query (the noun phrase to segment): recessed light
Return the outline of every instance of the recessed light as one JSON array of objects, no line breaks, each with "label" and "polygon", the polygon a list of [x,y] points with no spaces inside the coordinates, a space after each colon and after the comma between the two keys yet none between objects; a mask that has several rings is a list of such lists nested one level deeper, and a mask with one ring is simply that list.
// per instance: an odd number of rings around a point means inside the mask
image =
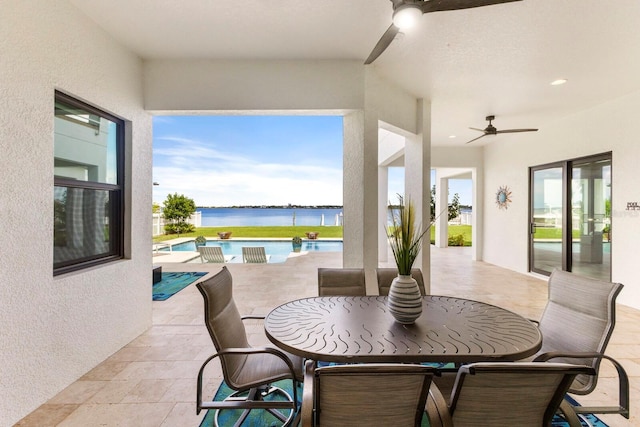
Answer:
[{"label": "recessed light", "polygon": [[558,79],[551,82],[551,85],[556,86],[565,84],[569,80],[565,79]]},{"label": "recessed light", "polygon": [[456,135],[449,135],[450,140],[451,139],[456,138]]}]

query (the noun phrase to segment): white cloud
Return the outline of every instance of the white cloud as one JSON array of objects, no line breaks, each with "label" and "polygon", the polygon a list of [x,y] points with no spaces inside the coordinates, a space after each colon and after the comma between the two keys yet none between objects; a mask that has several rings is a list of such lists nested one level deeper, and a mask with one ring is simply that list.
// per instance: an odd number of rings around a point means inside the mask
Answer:
[{"label": "white cloud", "polygon": [[198,206],[265,205],[285,205],[289,203],[305,205],[342,205],[342,168],[318,164],[314,165],[292,164],[272,162],[266,163],[260,159],[226,152],[217,148],[215,144],[187,138],[169,136],[156,138],[159,143],[154,146],[154,157],[153,180],[160,185],[153,187],[153,201],[161,204],[169,194],[177,193],[192,198]]},{"label": "white cloud", "polygon": [[174,143],[172,146],[154,147],[154,156],[165,157],[164,161],[180,164],[185,162],[214,160],[217,161],[242,161],[244,158],[223,152],[214,148],[209,144],[196,140],[178,137],[163,137],[157,139],[163,141],[169,141]]},{"label": "white cloud", "polygon": [[221,162],[211,165],[183,157],[173,161],[182,165],[154,167],[154,181],[159,182],[159,186],[154,187],[154,201],[161,203],[166,199],[166,195],[176,193],[188,196],[201,206],[258,205],[281,205],[289,203],[307,205],[342,205],[342,170],[318,166],[311,167],[282,164],[262,164],[246,159],[237,158],[232,161]]}]

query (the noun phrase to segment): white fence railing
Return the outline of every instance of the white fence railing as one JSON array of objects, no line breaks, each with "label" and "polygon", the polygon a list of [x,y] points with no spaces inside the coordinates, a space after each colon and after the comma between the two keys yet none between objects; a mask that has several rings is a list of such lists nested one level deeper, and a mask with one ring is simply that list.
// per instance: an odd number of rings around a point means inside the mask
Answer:
[{"label": "white fence railing", "polygon": [[471,225],[472,221],[472,213],[470,212],[463,212],[458,216],[450,221],[449,220],[449,224],[460,225]]},{"label": "white fence railing", "polygon": [[[154,213],[152,223],[152,235],[155,236],[164,234],[164,229],[165,221],[163,216],[159,213]],[[196,213],[189,218],[187,222],[192,224],[196,227],[201,227],[201,212],[196,210]]]}]

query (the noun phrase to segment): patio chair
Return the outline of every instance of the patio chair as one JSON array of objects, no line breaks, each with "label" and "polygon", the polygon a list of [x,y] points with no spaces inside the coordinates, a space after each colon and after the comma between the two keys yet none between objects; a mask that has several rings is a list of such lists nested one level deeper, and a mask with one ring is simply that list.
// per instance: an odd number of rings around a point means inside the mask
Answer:
[{"label": "patio chair", "polygon": [[325,426],[357,427],[362,426],[419,426],[425,413],[424,409],[432,377],[436,372],[434,368],[419,365],[407,364],[356,364],[316,367],[314,362],[310,360],[306,362],[302,406],[302,427]]},{"label": "patio chair", "polygon": [[360,268],[318,268],[318,292],[319,296],[366,296],[366,291],[365,276],[364,269]]},{"label": "patio chair", "polygon": [[199,246],[197,249],[200,255],[202,263],[223,263],[228,262],[235,257],[232,255],[224,255],[221,247],[215,246]]},{"label": "patio chair", "polygon": [[[197,379],[197,414],[203,409],[216,409],[216,423],[221,409],[244,409],[238,419],[237,425],[241,424],[251,410],[267,410],[285,425],[291,425],[298,406],[297,393],[297,383],[303,380],[302,359],[270,347],[250,347],[243,321],[247,319],[264,319],[259,316],[240,316],[232,295],[232,276],[225,265],[220,272],[196,285],[204,299],[204,314],[206,326],[217,352],[208,358],[200,367]],[[213,359],[220,359],[224,381],[235,392],[223,401],[202,401],[202,393],[204,370]],[[293,397],[284,390],[273,386],[273,382],[289,378],[292,382]],[[272,401],[272,397],[280,397],[283,401]]]},{"label": "patio chair", "polygon": [[538,325],[543,337],[542,347],[533,360],[562,362],[589,365],[595,369],[596,375],[589,376],[579,375],[570,388],[569,393],[580,395],[589,394],[596,388],[600,363],[604,359],[611,363],[616,369],[618,377],[618,406],[574,406],[575,413],[619,414],[629,419],[629,380],[626,372],[619,362],[604,354],[615,325],[615,301],[623,286],[622,284],[588,278],[556,269],[552,273],[548,282],[549,299]]},{"label": "patio chair", "polygon": [[[390,287],[393,280],[398,274],[397,268],[377,268],[376,270],[378,286],[379,295],[383,296],[387,296],[389,292]],[[426,295],[423,276],[421,270],[417,268],[412,268],[411,273],[412,277],[416,280],[421,293],[423,296]]]},{"label": "patio chair", "polygon": [[243,263],[266,263],[270,260],[270,255],[266,255],[264,247],[242,247]]},{"label": "patio chair", "polygon": [[520,427],[530,427],[550,426],[552,419],[560,406],[565,412],[565,418],[571,427],[581,427],[580,421],[570,407],[563,403],[564,396],[576,375],[596,373],[592,367],[559,363],[543,363],[523,362],[507,363],[483,362],[464,365],[459,369],[451,396],[447,401],[436,386],[432,385],[427,406],[427,413],[432,427],[440,426],[447,427],[456,426],[475,427],[516,425]]}]

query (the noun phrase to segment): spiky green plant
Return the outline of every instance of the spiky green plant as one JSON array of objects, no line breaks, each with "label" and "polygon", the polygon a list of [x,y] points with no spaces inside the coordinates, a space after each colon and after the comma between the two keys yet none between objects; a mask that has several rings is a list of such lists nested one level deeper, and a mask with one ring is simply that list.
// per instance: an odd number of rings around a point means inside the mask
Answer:
[{"label": "spiky green plant", "polygon": [[422,239],[431,226],[431,222],[423,231],[420,223],[416,228],[415,221],[415,210],[412,201],[408,198],[406,205],[402,196],[398,194],[398,199],[397,212],[392,212],[392,227],[385,227],[389,241],[398,269],[399,275],[410,275],[413,264],[421,249]]}]

